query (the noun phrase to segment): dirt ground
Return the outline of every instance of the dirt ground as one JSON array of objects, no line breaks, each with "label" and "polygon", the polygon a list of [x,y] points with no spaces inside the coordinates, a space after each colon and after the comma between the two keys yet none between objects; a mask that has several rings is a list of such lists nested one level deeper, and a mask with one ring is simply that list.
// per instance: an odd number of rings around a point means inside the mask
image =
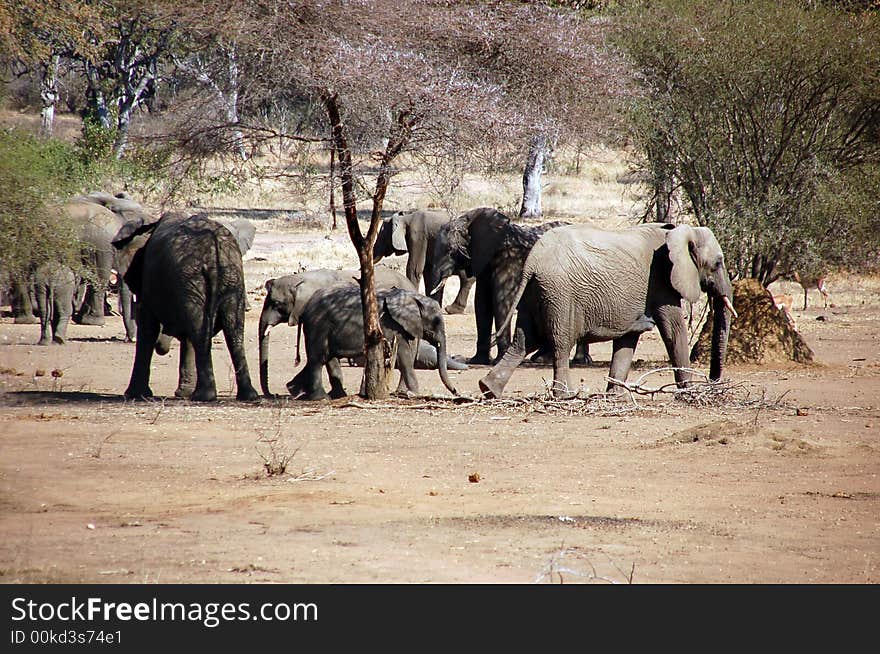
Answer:
[{"label": "dirt ground", "polygon": [[[790,283],[798,326],[816,355],[816,365],[730,366],[726,376],[737,385],[729,403],[706,407],[658,395],[584,410],[523,402],[451,403],[435,371],[418,371],[424,398],[369,403],[356,397],[316,403],[264,399],[258,406],[236,403],[229,358],[221,339],[215,340],[214,358],[221,401],[206,406],[175,399],[177,354],[153,359],[153,391],[164,400],[123,402],[135,346],[123,342],[121,318],[111,317],[105,327],[71,326],[67,346],[37,347],[38,325],[0,325],[0,582],[185,583],[213,582],[366,583],[581,583],[877,583],[880,571],[880,279],[831,278],[832,307],[825,310],[815,289],[804,312],[799,288]],[[257,320],[268,263],[265,256],[253,256],[245,261],[253,309],[247,315],[248,362],[257,385]],[[294,329],[280,327],[272,332],[271,388],[279,394],[293,373]],[[447,319],[451,353],[469,356],[474,350],[473,310]],[[541,393],[550,367],[520,368],[509,385],[510,399]],[[574,378],[591,391],[604,390],[610,345],[593,346],[597,366],[576,369]],[[665,363],[657,332],[644,336],[630,380]],[[460,391],[474,396],[485,366],[451,374]],[[263,464],[289,458],[285,475],[268,477]],[[348,392],[358,390],[360,368],[345,368]],[[646,381],[652,386],[669,378],[661,373]]]}]

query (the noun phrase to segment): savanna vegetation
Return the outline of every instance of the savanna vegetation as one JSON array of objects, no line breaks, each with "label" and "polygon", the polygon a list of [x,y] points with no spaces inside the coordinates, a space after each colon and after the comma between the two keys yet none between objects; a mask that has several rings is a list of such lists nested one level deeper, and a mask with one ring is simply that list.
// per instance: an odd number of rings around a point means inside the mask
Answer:
[{"label": "savanna vegetation", "polygon": [[[338,207],[360,261],[367,350],[367,395],[377,396],[384,346],[378,325],[370,255],[388,190],[404,170],[427,179],[439,205],[455,209],[463,175],[517,169],[524,172],[520,216],[540,217],[541,171],[559,164],[557,154],[602,142],[620,148],[648,180],[644,218],[710,225],[723,246],[731,273],[769,283],[796,270],[877,266],[880,249],[880,15],[877,2],[769,1],[473,2],[362,0],[356,2],[259,0],[179,3],[172,0],[26,0],[0,6],[0,44],[6,105],[30,107],[41,114],[40,137],[6,133],[0,146],[0,250],[3,267],[24,267],[55,249],[70,251],[69,239],[40,240],[46,205],[72,193],[101,186],[126,188],[148,200],[170,202],[196,192],[202,196],[268,177],[285,180],[293,197],[324,197],[335,222]],[[54,117],[59,109],[80,115],[83,133],[74,145],[53,139]],[[261,155],[270,150],[280,155],[270,167]]]}]

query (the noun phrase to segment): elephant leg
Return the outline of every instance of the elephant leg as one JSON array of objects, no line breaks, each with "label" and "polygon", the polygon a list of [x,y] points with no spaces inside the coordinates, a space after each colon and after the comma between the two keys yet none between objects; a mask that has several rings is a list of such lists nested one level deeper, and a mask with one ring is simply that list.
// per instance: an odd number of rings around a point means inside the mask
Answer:
[{"label": "elephant leg", "polygon": [[186,339],[181,339],[180,344],[179,377],[178,386],[174,393],[176,397],[185,398],[191,397],[195,389],[196,379],[195,351],[191,342]]},{"label": "elephant leg", "polygon": [[34,304],[31,300],[31,294],[28,288],[29,283],[21,279],[17,278],[13,280],[11,297],[10,302],[14,318],[14,324],[36,324],[38,320],[34,313]]},{"label": "elephant leg", "polygon": [[420,338],[414,341],[405,341],[401,339],[398,346],[396,364],[400,371],[400,377],[397,392],[408,395],[417,395],[419,392],[419,386],[417,377],[414,370],[415,359]]},{"label": "elephant leg", "polygon": [[66,341],[66,332],[69,324],[72,308],[72,299],[75,283],[71,282],[72,283],[59,285],[54,294],[53,303],[53,342],[63,345]]},{"label": "elephant leg", "polygon": [[328,395],[323,386],[321,374],[322,372],[322,366],[319,362],[317,365],[311,364],[307,361],[306,365],[303,369],[305,385],[305,390],[306,394],[305,399],[312,400],[321,400],[328,399]]},{"label": "elephant leg", "polygon": [[119,292],[119,308],[122,315],[126,334],[126,342],[133,342],[136,337],[136,327],[134,315],[134,301],[132,292],[126,283],[120,279]]},{"label": "elephant leg", "polygon": [[338,399],[347,396],[344,386],[341,366],[338,358],[334,357],[329,360],[325,366],[329,377],[331,389],[329,395],[330,399]]},{"label": "elephant leg", "polygon": [[286,387],[291,396],[295,398],[305,391],[307,386],[308,368],[304,367],[290,380],[286,383]]},{"label": "elephant leg", "polygon": [[476,286],[474,303],[477,332],[476,354],[466,362],[470,364],[482,364],[487,365],[491,364],[490,350],[491,346],[493,312],[492,289],[491,277],[484,273],[476,281]]},{"label": "elephant leg", "polygon": [[153,394],[149,386],[151,360],[154,346],[160,332],[160,325],[153,313],[143,308],[138,317],[138,331],[139,337],[136,344],[134,364],[129,384],[124,394],[127,399],[140,399],[151,398]]},{"label": "elephant leg", "polygon": [[37,344],[42,346],[49,345],[52,340],[52,295],[49,284],[43,284],[41,283],[36,285],[36,303],[40,316],[39,320],[41,327],[41,336]]},{"label": "elephant leg", "polygon": [[[610,378],[623,382],[627,379],[636,347],[641,333],[627,333],[613,341],[613,350],[609,373]],[[622,392],[622,387],[609,382],[606,388],[606,392]]]},{"label": "elephant leg", "polygon": [[583,338],[578,340],[575,350],[574,356],[569,365],[592,366],[594,362],[589,352],[589,343]]},{"label": "elephant leg", "polygon": [[554,370],[553,385],[551,389],[552,395],[558,399],[571,399],[577,395],[577,390],[572,390],[570,385],[569,362],[569,357],[571,349],[571,342],[567,339],[554,339],[553,353],[554,357],[554,361],[553,366]]},{"label": "elephant leg", "polygon": [[523,360],[528,352],[530,347],[534,350],[534,346],[530,343],[531,339],[527,337],[523,329],[517,325],[513,343],[506,351],[502,358],[483,379],[479,380],[479,386],[485,398],[501,398],[503,390],[513,373]]},{"label": "elephant leg", "polygon": [[196,385],[191,397],[193,401],[205,402],[217,400],[216,382],[214,374],[211,350],[212,342],[210,335],[192,341],[195,352],[196,378]]},{"label": "elephant leg", "polygon": [[103,326],[106,322],[104,313],[105,291],[103,288],[90,283],[86,290],[84,302],[77,321],[81,324],[95,326]]},{"label": "elephant leg", "polygon": [[[496,341],[497,353],[494,362],[499,361],[510,346],[510,326],[507,326],[498,336]],[[504,303],[497,301],[493,301],[493,308],[494,324],[496,328],[501,324],[507,316],[507,307]]]},{"label": "elephant leg", "polygon": [[679,306],[665,305],[656,309],[656,325],[666,348],[670,363],[675,368],[674,377],[678,386],[684,386],[691,378],[691,374],[684,369],[690,367],[687,326],[684,313]]},{"label": "elephant leg", "polygon": [[226,344],[231,357],[235,372],[237,393],[235,398],[240,401],[255,401],[260,397],[252,385],[244,348],[244,307],[242,302],[233,309],[225,311],[221,308],[220,321]]},{"label": "elephant leg", "polygon": [[475,278],[468,276],[464,272],[460,271],[456,273],[459,279],[459,289],[456,297],[453,303],[445,308],[446,313],[451,315],[464,313],[466,309],[468,299],[471,289],[475,282]]}]

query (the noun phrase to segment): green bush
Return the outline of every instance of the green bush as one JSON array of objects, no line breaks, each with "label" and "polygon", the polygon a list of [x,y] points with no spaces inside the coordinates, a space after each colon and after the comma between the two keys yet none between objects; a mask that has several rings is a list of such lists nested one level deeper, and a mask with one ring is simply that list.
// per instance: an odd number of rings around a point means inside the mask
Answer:
[{"label": "green bush", "polygon": [[61,202],[88,184],[90,177],[89,167],[83,163],[74,147],[54,140],[43,140],[19,130],[0,132],[0,266],[7,274],[24,275],[40,262],[48,260],[60,261],[76,268],[78,264],[81,245],[71,225],[50,209],[53,204]]},{"label": "green bush", "polygon": [[[793,269],[807,270],[842,264],[856,270],[869,261],[880,244],[876,174],[880,164],[880,13],[850,12],[822,3],[807,4],[793,0],[661,0],[635,3],[621,24],[618,41],[639,73],[641,93],[628,107],[633,135],[645,155],[657,200],[676,190],[693,222],[712,227],[724,249],[730,270],[740,277],[756,277],[766,284]],[[874,230],[865,226],[873,215]]]}]

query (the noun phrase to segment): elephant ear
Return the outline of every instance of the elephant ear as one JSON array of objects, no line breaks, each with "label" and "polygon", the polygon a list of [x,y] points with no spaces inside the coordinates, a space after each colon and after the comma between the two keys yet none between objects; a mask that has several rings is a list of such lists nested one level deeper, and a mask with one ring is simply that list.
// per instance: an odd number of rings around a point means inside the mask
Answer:
[{"label": "elephant ear", "polygon": [[667,232],[666,241],[672,266],[670,282],[679,294],[691,303],[697,302],[701,295],[700,277],[694,254],[697,245],[695,240],[696,234],[695,230],[687,225],[680,225]]},{"label": "elephant ear", "polygon": [[411,339],[421,338],[422,331],[421,310],[414,298],[407,298],[401,297],[402,293],[395,291],[387,294],[382,301],[382,310],[379,315],[385,314],[398,325],[403,333]]},{"label": "elephant ear", "polygon": [[495,255],[504,239],[510,222],[508,217],[495,209],[478,209],[469,224],[468,231],[470,236],[469,251],[471,262],[472,275],[478,275],[484,270]]},{"label": "elephant ear", "polygon": [[396,214],[391,218],[392,230],[392,245],[395,251],[401,254],[408,250],[406,239],[406,233],[407,225],[401,214]]},{"label": "elephant ear", "polygon": [[231,230],[235,236],[242,256],[244,256],[251,248],[255,239],[256,228],[254,224],[245,219],[236,219],[231,226]]},{"label": "elephant ear", "polygon": [[303,309],[307,302],[297,302],[297,296],[301,286],[304,284],[305,280],[303,280],[291,287],[288,293],[291,308],[289,314],[288,325],[293,326],[298,325],[300,321]]},{"label": "elephant ear", "polygon": [[127,246],[137,236],[148,233],[154,230],[159,222],[146,222],[142,216],[135,219],[125,222],[115,235],[112,241],[112,245],[117,249],[121,249]]}]

